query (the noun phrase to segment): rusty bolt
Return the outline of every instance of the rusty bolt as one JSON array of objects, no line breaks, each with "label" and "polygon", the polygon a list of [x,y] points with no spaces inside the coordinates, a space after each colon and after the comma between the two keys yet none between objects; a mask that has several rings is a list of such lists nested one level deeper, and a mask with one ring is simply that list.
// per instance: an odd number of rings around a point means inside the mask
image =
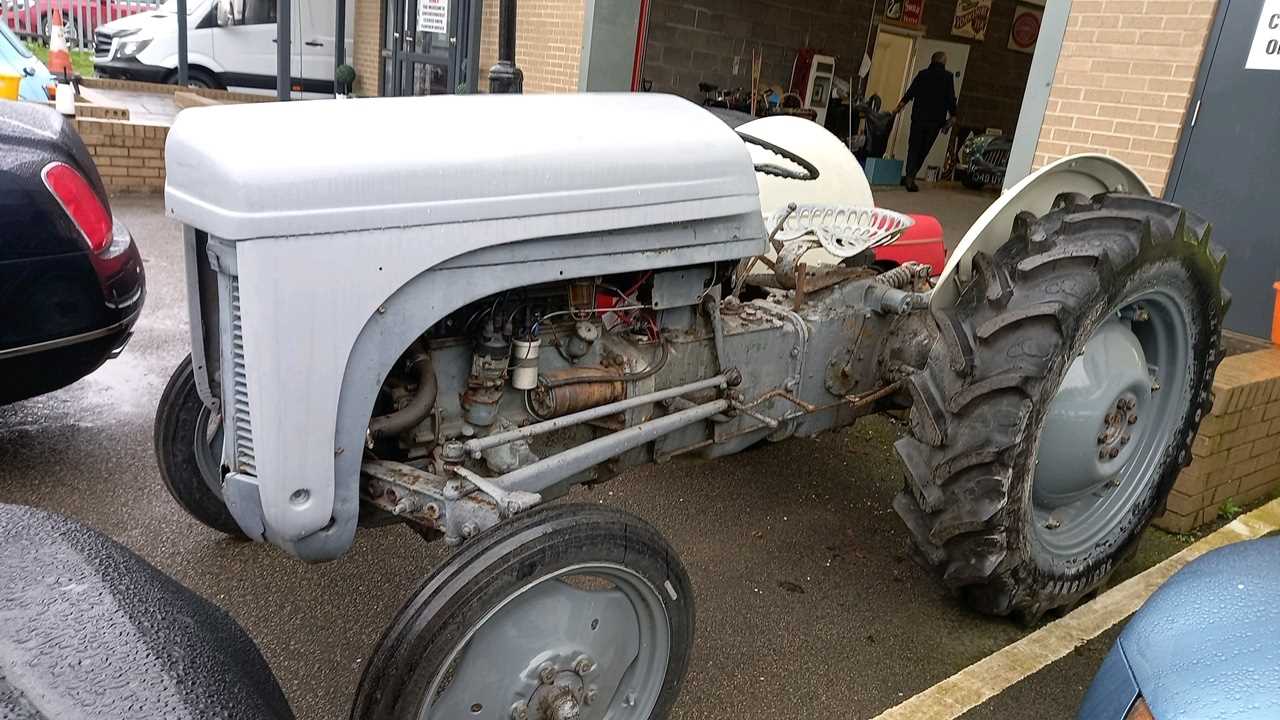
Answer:
[{"label": "rusty bolt", "polygon": [[1138,420],[1138,415],[1136,413],[1128,415],[1127,422],[1130,426],[1136,424]]},{"label": "rusty bolt", "polygon": [[1098,435],[1097,439],[1097,443],[1100,445],[1104,444],[1107,440],[1107,434],[1104,432]]},{"label": "rusty bolt", "polygon": [[478,529],[474,523],[469,522],[464,524],[461,530],[462,536],[465,538],[469,538],[475,535]]},{"label": "rusty bolt", "polygon": [[596,700],[598,696],[597,690],[593,688],[587,691],[584,696],[583,701],[585,705],[589,705],[593,704]]},{"label": "rusty bolt", "polygon": [[550,685],[554,682],[557,671],[556,667],[551,662],[545,662],[539,668],[538,673],[540,681],[544,684]]},{"label": "rusty bolt", "polygon": [[428,503],[424,508],[424,515],[429,519],[434,520],[439,518],[440,514],[440,508],[438,504],[434,503]]},{"label": "rusty bolt", "polygon": [[511,716],[512,720],[527,720],[528,716],[528,708],[525,702],[521,701],[513,705],[511,709]]},{"label": "rusty bolt", "polygon": [[582,675],[588,674],[594,671],[595,667],[594,661],[590,657],[584,656],[577,660],[574,667],[575,672]]},{"label": "rusty bolt", "polygon": [[1061,521],[1057,520],[1056,518],[1050,517],[1044,526],[1046,529],[1053,530],[1058,529],[1061,525]]},{"label": "rusty bolt", "polygon": [[1119,448],[1111,447],[1108,452],[1109,458],[1113,459],[1117,457],[1119,453]]},{"label": "rusty bolt", "polygon": [[1120,442],[1122,446],[1127,445],[1131,438],[1130,434],[1126,433],[1120,438]]}]

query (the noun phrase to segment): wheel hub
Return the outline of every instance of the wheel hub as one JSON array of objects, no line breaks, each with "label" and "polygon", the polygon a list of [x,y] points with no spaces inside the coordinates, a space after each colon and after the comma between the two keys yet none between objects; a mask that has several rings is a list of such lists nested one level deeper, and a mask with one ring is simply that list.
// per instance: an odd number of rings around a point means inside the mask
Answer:
[{"label": "wheel hub", "polygon": [[1077,557],[1089,552],[1131,516],[1133,505],[1147,495],[1158,477],[1187,408],[1188,336],[1186,313],[1174,296],[1160,288],[1143,292],[1122,305],[1095,330],[1069,368],[1047,410],[1038,440],[1032,491],[1033,526],[1043,544],[1061,557]]},{"label": "wheel hub", "polygon": [[511,713],[512,720],[578,720],[584,708],[597,700],[598,692],[590,680],[597,672],[596,663],[583,653],[570,669],[563,669],[553,662],[544,662],[539,665],[531,665],[524,675],[527,684],[537,684],[527,698],[519,701],[513,705]]},{"label": "wheel hub", "polygon": [[1114,319],[1100,327],[1068,370],[1047,414],[1039,448],[1034,493],[1037,506],[1055,508],[1075,502],[1085,495],[1106,488],[1130,454],[1132,435],[1151,394],[1151,379],[1145,352],[1137,337],[1123,320]]}]

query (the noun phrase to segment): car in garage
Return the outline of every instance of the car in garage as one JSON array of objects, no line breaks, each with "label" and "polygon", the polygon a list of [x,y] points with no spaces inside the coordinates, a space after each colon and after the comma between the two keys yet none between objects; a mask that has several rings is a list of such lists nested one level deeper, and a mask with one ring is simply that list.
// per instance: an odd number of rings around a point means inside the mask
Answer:
[{"label": "car in garage", "polygon": [[93,161],[72,124],[47,105],[0,100],[0,238],[0,318],[0,406],[59,389],[87,375],[123,350],[145,301],[145,280],[141,256],[126,225],[111,213],[108,195]]}]

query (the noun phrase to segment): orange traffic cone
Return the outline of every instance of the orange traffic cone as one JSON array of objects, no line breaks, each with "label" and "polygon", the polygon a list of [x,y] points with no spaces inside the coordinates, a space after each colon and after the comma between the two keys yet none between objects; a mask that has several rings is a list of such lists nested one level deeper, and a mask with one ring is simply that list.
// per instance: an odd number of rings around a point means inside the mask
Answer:
[{"label": "orange traffic cone", "polygon": [[52,18],[48,49],[48,69],[55,76],[61,75],[65,78],[69,78],[73,70],[70,56],[66,43],[62,18],[59,9],[53,8]]}]

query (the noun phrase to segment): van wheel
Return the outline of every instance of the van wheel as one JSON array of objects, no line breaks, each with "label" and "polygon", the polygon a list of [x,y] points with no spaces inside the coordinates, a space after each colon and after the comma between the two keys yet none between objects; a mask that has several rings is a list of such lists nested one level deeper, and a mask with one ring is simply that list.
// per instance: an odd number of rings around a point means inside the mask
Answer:
[{"label": "van wheel", "polygon": [[[64,35],[64,39],[69,49],[78,49],[79,30],[76,20],[68,17],[63,19]],[[51,31],[52,27],[51,16],[47,15],[41,19],[41,37],[46,47],[48,47],[51,37]]]},{"label": "van wheel", "polygon": [[[212,73],[201,68],[189,68],[188,73],[188,86],[197,88],[221,90],[226,89],[216,78]],[[177,74],[176,72],[171,75],[169,82],[171,84],[178,84]]]}]

